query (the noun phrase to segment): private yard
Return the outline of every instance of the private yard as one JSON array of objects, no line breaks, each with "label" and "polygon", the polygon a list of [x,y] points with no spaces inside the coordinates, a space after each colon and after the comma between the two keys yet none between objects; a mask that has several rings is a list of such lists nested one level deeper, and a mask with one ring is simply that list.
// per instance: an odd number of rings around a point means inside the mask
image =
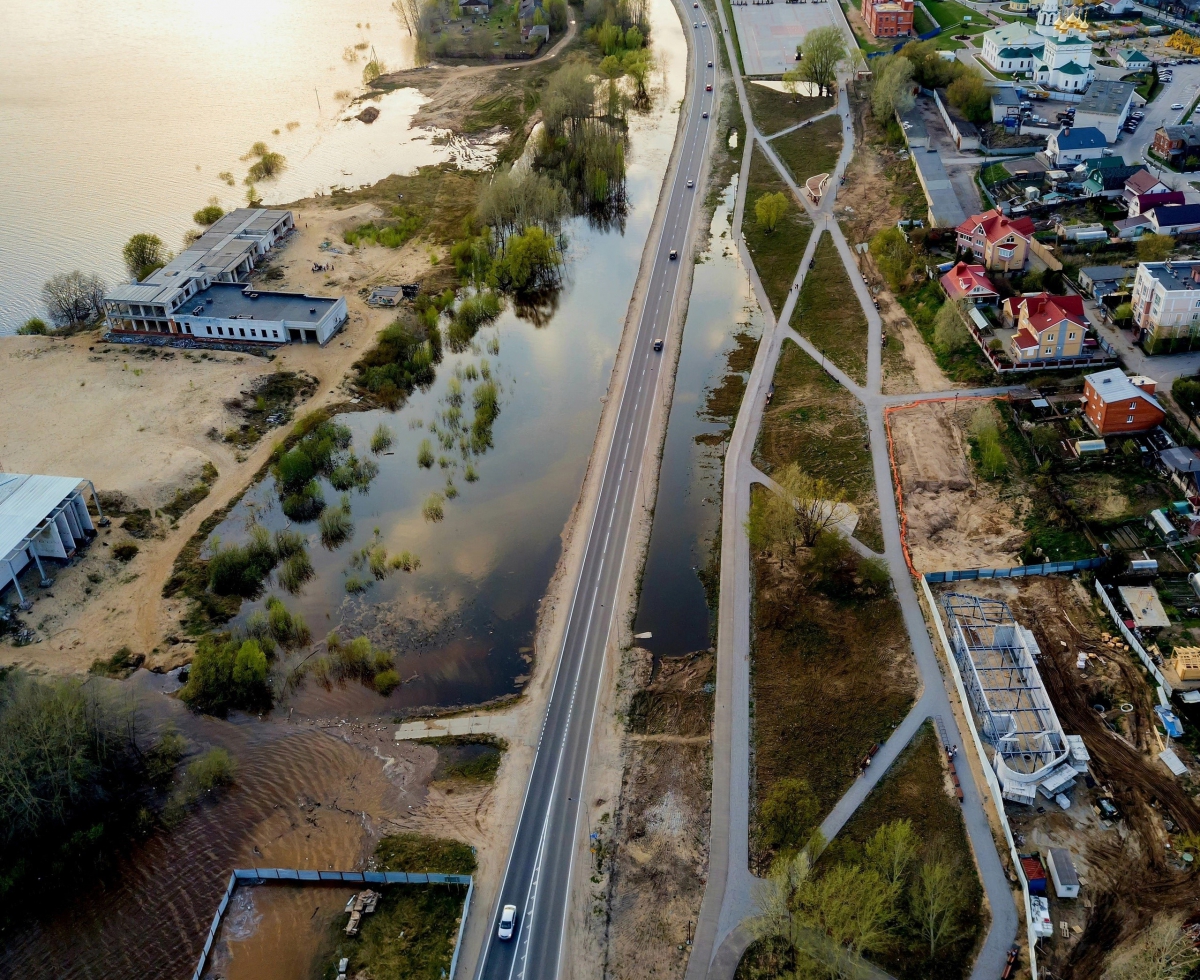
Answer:
[{"label": "private yard", "polygon": [[773,380],[775,392],[763,415],[754,455],[755,465],[769,474],[795,461],[806,474],[830,481],[844,490],[848,501],[859,510],[859,522],[854,536],[877,552],[884,549],[865,417],[859,403],[796,344],[787,339],[782,345]]},{"label": "private yard", "polygon": [[791,327],[818,347],[835,364],[861,384],[866,383],[867,361],[868,323],[854,293],[846,270],[838,254],[832,237],[824,235],[818,243],[811,266],[805,278],[791,321]]},{"label": "private yard", "polygon": [[927,939],[922,938],[911,916],[900,916],[891,949],[872,958],[897,980],[960,980],[968,974],[975,949],[986,931],[987,914],[982,905],[982,892],[958,802],[954,796],[939,737],[931,721],[927,721],[821,857],[817,870],[833,864],[862,864],[865,844],[880,827],[898,820],[909,820],[919,844],[918,861],[942,860],[954,869],[953,879],[959,889],[959,909],[949,941],[931,956]]},{"label": "private yard", "polygon": [[842,144],[840,117],[834,115],[802,127],[772,142],[772,148],[788,168],[798,184],[802,184],[812,175],[834,172]]},{"label": "private yard", "polygon": [[750,83],[745,88],[758,129],[763,133],[772,134],[833,108],[835,101],[832,97],[794,97],[785,92],[777,91],[760,84]]},{"label": "private yard", "polygon": [[[464,16],[438,25],[431,38],[431,50],[438,60],[501,60],[508,56],[536,54],[543,42],[539,38],[529,42],[523,41],[521,27],[513,25],[516,3],[499,0],[491,9],[487,16],[468,18]],[[551,30],[550,44],[556,42],[564,32]]]},{"label": "private yard", "polygon": [[[833,546],[799,550],[795,557],[779,559],[764,553],[751,556],[755,587],[752,627],[752,697],[754,753],[752,831],[752,863],[761,872],[767,870],[781,848],[802,846],[808,834],[789,818],[790,798],[798,789],[818,823],[857,778],[860,762],[875,742],[884,740],[912,706],[917,686],[910,646],[887,573],[833,538]],[[756,496],[771,492],[754,486]]]},{"label": "private yard", "polygon": [[[780,311],[789,291],[812,231],[812,225],[804,211],[795,200],[787,184],[756,145],[751,163],[745,213],[742,226],[748,248],[775,315]],[[787,200],[786,212],[770,232],[756,217],[755,204],[764,195],[782,193]]]},{"label": "private yard", "polygon": [[949,348],[939,345],[935,340],[935,319],[946,299],[939,283],[929,280],[897,297],[900,303],[934,356],[939,367],[951,381],[976,386],[982,386],[995,383],[996,375],[983,352],[975,342],[969,338],[965,343]]}]

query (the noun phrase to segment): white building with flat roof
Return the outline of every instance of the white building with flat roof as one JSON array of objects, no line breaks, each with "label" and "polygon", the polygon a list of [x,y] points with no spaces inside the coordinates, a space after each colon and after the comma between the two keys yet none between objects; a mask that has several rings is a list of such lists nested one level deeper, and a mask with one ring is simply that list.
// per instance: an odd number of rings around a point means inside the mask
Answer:
[{"label": "white building with flat roof", "polygon": [[216,282],[236,283],[243,280],[269,251],[294,229],[294,216],[291,211],[244,208],[227,213],[177,257],[142,281],[117,286],[106,294],[104,302],[109,329],[117,333],[176,333],[171,324],[173,315],[198,293]]},{"label": "white building with flat roof", "polygon": [[192,296],[171,318],[172,332],[207,342],[223,343],[282,344],[290,342],[326,344],[348,318],[345,298],[314,297],[306,294],[264,291],[244,284],[217,282]]},{"label": "white building with flat roof", "polygon": [[37,566],[43,585],[50,584],[41,558],[50,558],[66,561],[95,534],[95,528],[83,496],[86,489],[91,493],[99,518],[104,519],[94,488],[90,481],[76,477],[0,473],[0,592],[12,584],[23,607],[26,603],[18,578],[31,562]]}]

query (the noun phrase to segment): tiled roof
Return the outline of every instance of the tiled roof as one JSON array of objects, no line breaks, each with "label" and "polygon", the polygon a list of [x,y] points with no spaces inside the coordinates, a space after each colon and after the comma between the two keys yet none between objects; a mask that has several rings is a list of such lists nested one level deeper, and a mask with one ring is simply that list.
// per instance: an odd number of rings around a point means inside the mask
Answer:
[{"label": "tiled roof", "polygon": [[1029,240],[1033,236],[1034,226],[1032,219],[1026,216],[1013,220],[1004,215],[997,209],[977,215],[973,215],[957,227],[957,232],[968,235],[974,235],[979,227],[988,241],[994,243],[1007,237],[1012,233]]},{"label": "tiled roof", "polygon": [[949,271],[941,277],[941,284],[952,299],[964,298],[972,294],[974,290],[981,289],[993,295],[997,295],[996,288],[987,276],[984,266],[976,264],[970,264],[960,261]]},{"label": "tiled roof", "polygon": [[1046,330],[1059,324],[1065,320],[1086,328],[1088,323],[1084,315],[1082,298],[1077,295],[1055,296],[1044,292],[1036,295],[1013,297],[1006,301],[1010,314],[1019,319],[1023,319],[1022,313],[1027,314],[1028,325],[1039,335]]}]

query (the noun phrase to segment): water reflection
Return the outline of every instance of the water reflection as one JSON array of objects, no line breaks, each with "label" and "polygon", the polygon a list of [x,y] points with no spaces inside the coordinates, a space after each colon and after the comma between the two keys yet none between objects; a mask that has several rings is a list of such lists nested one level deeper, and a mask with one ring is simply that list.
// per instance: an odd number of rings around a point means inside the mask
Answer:
[{"label": "water reflection", "polygon": [[714,602],[718,559],[713,550],[718,527],[724,452],[763,323],[730,234],[730,217],[737,185],[736,176],[713,213],[708,248],[694,275],[663,458],[654,521],[634,632],[652,632],[652,639],[638,641],[657,656],[674,656],[710,647],[712,616],[706,596],[705,577],[712,584]]}]

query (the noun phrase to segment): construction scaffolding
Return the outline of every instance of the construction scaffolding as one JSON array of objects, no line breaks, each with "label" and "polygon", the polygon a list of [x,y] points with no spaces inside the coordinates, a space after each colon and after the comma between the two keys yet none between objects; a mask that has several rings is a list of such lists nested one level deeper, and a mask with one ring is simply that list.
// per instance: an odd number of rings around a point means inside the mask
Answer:
[{"label": "construction scaffolding", "polygon": [[1070,806],[1064,793],[1071,788],[1076,774],[1086,771],[1087,753],[1081,738],[1065,734],[1047,694],[1036,665],[1040,652],[1032,633],[1017,622],[1004,601],[950,592],[941,599],[947,615],[952,648],[982,735],[996,751],[992,759],[1005,799],[1028,804],[1034,803],[1039,787],[1047,798],[1058,798],[1059,805]]}]

